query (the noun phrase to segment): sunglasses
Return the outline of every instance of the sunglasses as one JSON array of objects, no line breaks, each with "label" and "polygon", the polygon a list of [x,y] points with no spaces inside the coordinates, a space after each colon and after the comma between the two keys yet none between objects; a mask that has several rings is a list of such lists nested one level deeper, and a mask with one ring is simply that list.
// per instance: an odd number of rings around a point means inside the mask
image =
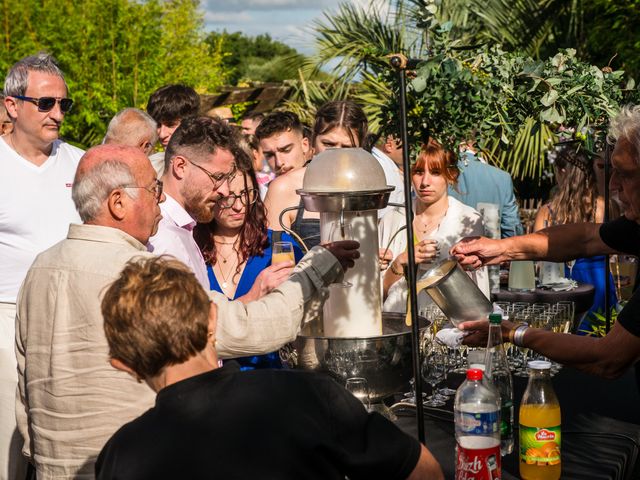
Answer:
[{"label": "sunglasses", "polygon": [[68,98],[50,97],[42,97],[38,98],[23,96],[18,96],[14,96],[14,98],[32,103],[37,106],[39,112],[47,112],[51,111],[54,107],[56,103],[59,103],[60,109],[63,114],[69,112],[71,109],[73,104],[73,100]]}]

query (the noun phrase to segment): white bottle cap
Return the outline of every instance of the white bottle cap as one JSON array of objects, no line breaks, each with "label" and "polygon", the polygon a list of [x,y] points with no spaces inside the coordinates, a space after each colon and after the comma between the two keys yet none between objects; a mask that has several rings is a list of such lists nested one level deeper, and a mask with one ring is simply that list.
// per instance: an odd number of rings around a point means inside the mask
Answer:
[{"label": "white bottle cap", "polygon": [[550,369],[551,367],[551,362],[542,360],[532,360],[534,361],[529,361],[527,364],[528,368],[533,369],[539,370]]}]

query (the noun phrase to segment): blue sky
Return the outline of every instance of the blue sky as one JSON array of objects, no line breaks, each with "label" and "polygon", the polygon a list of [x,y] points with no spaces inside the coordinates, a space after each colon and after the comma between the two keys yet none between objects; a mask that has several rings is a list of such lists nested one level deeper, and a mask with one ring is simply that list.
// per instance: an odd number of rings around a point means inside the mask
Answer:
[{"label": "blue sky", "polygon": [[[249,36],[255,36],[262,33],[269,33],[272,38],[282,41],[301,52],[308,54],[312,52],[312,37],[310,30],[313,20],[322,18],[323,11],[330,10],[335,10],[341,0],[237,0],[233,1],[221,0],[201,0],[201,6],[205,14],[205,22],[207,31],[221,31],[225,29],[229,32],[240,31]],[[368,3],[361,0],[357,3]]]}]

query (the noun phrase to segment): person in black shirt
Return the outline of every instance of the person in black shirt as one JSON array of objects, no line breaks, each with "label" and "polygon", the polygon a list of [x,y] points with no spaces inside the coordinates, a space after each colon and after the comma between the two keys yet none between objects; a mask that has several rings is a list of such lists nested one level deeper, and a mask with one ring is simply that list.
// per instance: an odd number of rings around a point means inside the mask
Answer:
[{"label": "person in black shirt", "polygon": [[237,364],[231,363],[219,368],[215,348],[216,308],[190,270],[178,261],[166,256],[131,261],[107,291],[102,302],[104,325],[112,365],[144,381],[158,394],[155,406],[140,417],[119,429],[102,449],[96,464],[96,478],[101,479],[175,479],[179,478],[264,479],[390,479],[444,479],[438,463],[427,449],[377,413],[368,413],[357,399],[329,378],[310,372],[275,370],[240,371]]},{"label": "person in black shirt", "polygon": [[[563,261],[583,257],[616,253],[640,255],[640,106],[631,106],[623,108],[616,118],[612,120],[608,138],[616,142],[612,157],[611,192],[617,192],[624,216],[604,224],[586,223],[570,224],[551,227],[529,235],[500,240],[493,240],[482,237],[464,239],[452,247],[451,252],[465,268],[475,268],[489,264],[498,264],[503,261],[528,259],[535,260]],[[618,315],[618,320],[607,335],[601,338],[559,334],[539,329],[520,327],[508,321],[503,322],[503,336],[505,340],[515,341],[516,345],[527,347],[557,362],[608,378],[615,378],[623,373],[640,358],[640,290],[636,290],[631,298]],[[486,345],[487,321],[464,322],[458,327],[471,333],[463,340],[466,345]]]}]

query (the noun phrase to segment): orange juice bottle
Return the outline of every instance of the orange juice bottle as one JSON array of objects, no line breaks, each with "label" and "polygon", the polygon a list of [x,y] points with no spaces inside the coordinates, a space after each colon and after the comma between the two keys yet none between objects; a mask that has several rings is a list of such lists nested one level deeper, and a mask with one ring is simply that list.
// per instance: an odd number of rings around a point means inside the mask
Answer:
[{"label": "orange juice bottle", "polygon": [[551,364],[547,361],[530,361],[528,365],[530,374],[529,381],[522,400],[519,412],[519,467],[520,475],[523,480],[559,480],[561,473],[561,412],[559,403],[552,386],[549,374]]}]

